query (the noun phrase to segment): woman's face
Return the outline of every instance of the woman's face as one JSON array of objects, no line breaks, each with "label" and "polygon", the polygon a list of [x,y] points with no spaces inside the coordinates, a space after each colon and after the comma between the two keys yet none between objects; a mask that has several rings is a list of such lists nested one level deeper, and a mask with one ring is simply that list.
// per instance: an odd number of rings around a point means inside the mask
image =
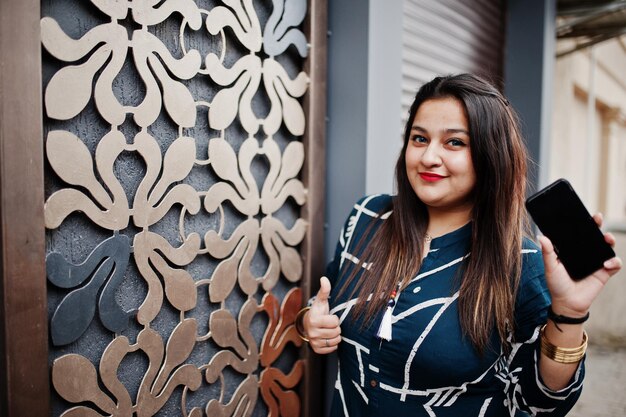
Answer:
[{"label": "woman's face", "polygon": [[406,168],[409,181],[418,198],[431,209],[450,211],[472,210],[471,193],[477,181],[471,157],[468,121],[463,104],[455,98],[447,97],[428,100],[422,103],[417,112],[413,121],[411,134],[405,155]]}]

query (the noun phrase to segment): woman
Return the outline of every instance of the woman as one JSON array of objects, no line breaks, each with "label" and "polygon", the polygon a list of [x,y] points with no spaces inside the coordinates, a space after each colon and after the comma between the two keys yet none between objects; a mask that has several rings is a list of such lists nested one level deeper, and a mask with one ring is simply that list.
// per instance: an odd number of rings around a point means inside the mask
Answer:
[{"label": "woman", "polygon": [[[312,306],[301,311],[296,322],[300,333],[317,353],[326,354],[338,349],[339,369],[330,416],[484,416],[515,416],[518,409],[534,415],[564,416],[580,395],[584,371],[583,358],[587,340],[582,327],[591,304],[609,278],[622,267],[618,257],[606,262],[603,269],[581,281],[572,281],[558,261],[549,239],[540,237],[541,251],[531,240],[524,238],[526,178],[526,152],[513,109],[497,90],[477,76],[463,75],[436,78],[421,88],[412,104],[404,136],[404,144],[396,166],[397,196],[369,196],[357,202],[342,231],[335,254]],[[614,238],[606,233],[605,240],[613,246]]]}]

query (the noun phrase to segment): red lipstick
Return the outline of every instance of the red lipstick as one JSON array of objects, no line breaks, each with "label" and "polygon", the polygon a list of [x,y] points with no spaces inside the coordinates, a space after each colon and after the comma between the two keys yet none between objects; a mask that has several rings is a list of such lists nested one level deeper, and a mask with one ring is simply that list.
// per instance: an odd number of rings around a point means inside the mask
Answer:
[{"label": "red lipstick", "polygon": [[423,180],[430,182],[436,182],[446,177],[443,176],[438,174],[427,172],[420,172],[419,175]]}]

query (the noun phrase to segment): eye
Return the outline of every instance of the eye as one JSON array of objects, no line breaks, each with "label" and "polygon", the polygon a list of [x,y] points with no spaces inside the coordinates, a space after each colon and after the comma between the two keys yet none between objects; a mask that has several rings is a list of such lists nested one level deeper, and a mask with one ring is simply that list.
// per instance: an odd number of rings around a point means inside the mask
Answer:
[{"label": "eye", "polygon": [[411,138],[411,141],[415,143],[416,144],[424,144],[428,143],[428,141],[424,136],[420,135],[416,135]]},{"label": "eye", "polygon": [[455,138],[450,138],[446,143],[451,146],[454,147],[462,147],[466,146],[466,143],[463,141],[459,139]]}]

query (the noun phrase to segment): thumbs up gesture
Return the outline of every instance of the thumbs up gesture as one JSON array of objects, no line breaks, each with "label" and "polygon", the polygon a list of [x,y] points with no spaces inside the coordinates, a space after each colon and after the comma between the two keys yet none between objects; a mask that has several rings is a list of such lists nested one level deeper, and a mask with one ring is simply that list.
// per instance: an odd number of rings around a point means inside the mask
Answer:
[{"label": "thumbs up gesture", "polygon": [[316,353],[321,354],[327,354],[336,350],[341,340],[341,330],[338,316],[329,314],[329,304],[328,300],[331,289],[331,285],[329,281],[325,276],[320,279],[320,288],[312,305],[303,318],[303,327],[309,339],[309,344]]}]

